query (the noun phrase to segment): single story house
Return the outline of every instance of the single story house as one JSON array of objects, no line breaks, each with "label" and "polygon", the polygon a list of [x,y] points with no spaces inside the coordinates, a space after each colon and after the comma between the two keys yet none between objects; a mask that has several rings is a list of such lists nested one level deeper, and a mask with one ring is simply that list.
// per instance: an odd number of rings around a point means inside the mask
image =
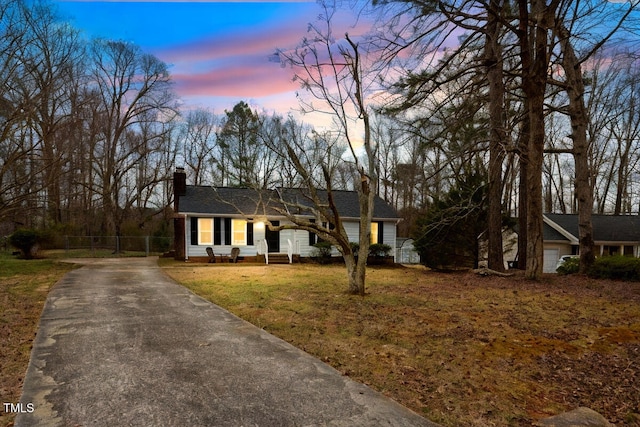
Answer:
[{"label": "single story house", "polygon": [[[271,190],[186,185],[186,175],[183,169],[178,168],[174,175],[174,223],[176,259],[208,259],[207,248],[212,248],[214,254],[231,254],[233,248],[239,248],[239,257],[243,259],[266,259],[275,254],[286,254],[289,262],[298,257],[307,257],[311,255],[318,238],[314,233],[299,229],[286,229],[272,232],[265,223],[269,222],[274,226],[292,224],[282,210],[292,216],[315,219],[314,208],[303,190],[282,188]],[[401,219],[391,206],[380,198],[376,197],[372,223],[371,242],[395,245],[397,224]],[[357,193],[352,191],[333,191],[332,195],[350,241],[357,242],[359,238],[359,206]],[[326,196],[326,191],[318,194]]]},{"label": "single story house", "polygon": [[[640,257],[640,216],[634,216],[592,215],[594,249],[596,256],[615,255],[619,254]],[[555,273],[559,258],[566,255],[579,255],[579,247],[578,214],[558,214],[548,213],[543,215],[543,272],[548,273]],[[518,257],[517,238],[517,226],[516,230],[508,228],[503,231],[503,247],[505,264],[515,261]],[[480,238],[481,263],[486,266],[487,248],[486,240],[483,234]]]},{"label": "single story house", "polygon": [[[616,255],[625,255],[640,257],[640,215],[592,215],[592,221],[595,256]],[[579,247],[578,214],[554,214],[548,213],[543,216],[544,261],[543,268],[544,272],[554,272],[559,258],[564,255],[577,255]]]}]

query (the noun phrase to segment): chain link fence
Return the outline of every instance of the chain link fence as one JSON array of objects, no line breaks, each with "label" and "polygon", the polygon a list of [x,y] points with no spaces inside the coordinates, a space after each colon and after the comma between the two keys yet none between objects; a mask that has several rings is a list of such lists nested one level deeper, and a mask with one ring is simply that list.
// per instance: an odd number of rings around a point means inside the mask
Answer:
[{"label": "chain link fence", "polygon": [[171,237],[143,236],[63,236],[62,240],[64,247],[58,249],[64,249],[65,256],[74,257],[126,256],[141,256],[158,255],[168,251],[171,245]]}]

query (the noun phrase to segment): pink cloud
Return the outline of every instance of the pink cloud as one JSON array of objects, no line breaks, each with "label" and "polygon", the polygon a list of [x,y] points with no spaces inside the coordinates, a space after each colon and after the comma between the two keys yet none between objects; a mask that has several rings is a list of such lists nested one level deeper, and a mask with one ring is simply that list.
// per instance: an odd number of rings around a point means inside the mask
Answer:
[{"label": "pink cloud", "polygon": [[283,69],[279,65],[268,62],[266,58],[263,63],[217,68],[201,73],[172,74],[173,79],[176,84],[176,90],[180,95],[189,96],[196,95],[254,97],[267,96],[291,91],[297,89],[297,85],[292,80],[292,75],[290,69]]},{"label": "pink cloud", "polygon": [[[274,53],[276,49],[292,49],[300,43],[303,38],[307,35],[308,23],[301,20],[290,25],[278,25],[263,27],[257,27],[243,33],[217,34],[207,38],[194,40],[190,42],[170,47],[156,52],[159,57],[168,62],[175,63],[202,61],[209,61],[221,58],[237,57],[247,55],[266,55]],[[365,32],[370,28],[371,23],[365,20],[359,20],[355,26],[352,25],[353,15],[348,21],[347,16],[340,15],[333,24],[334,33],[341,36],[347,33],[356,36]],[[322,29],[322,24],[318,24]]]},{"label": "pink cloud", "polygon": [[[172,78],[175,83],[175,91],[188,103],[216,105],[234,100],[256,100],[265,107],[269,104],[277,111],[284,112],[297,107],[295,92],[300,88],[298,83],[292,81],[294,71],[287,67],[283,68],[272,58],[277,49],[293,50],[307,34],[307,22],[294,20],[294,22],[264,27],[249,28],[246,32],[218,34],[165,48],[154,53],[163,61],[172,64]],[[346,25],[347,19],[342,19],[336,22],[336,35],[342,35],[346,32],[356,37],[364,32],[365,23],[361,20],[356,28]],[[230,104],[222,108],[231,108]]]},{"label": "pink cloud", "polygon": [[278,48],[289,48],[295,46],[303,35],[299,29],[291,28],[283,29],[265,28],[260,31],[253,31],[245,34],[219,35],[204,39],[195,40],[191,42],[171,47],[157,52],[158,56],[168,62],[177,63],[199,61],[210,61],[215,59],[251,55],[264,55],[272,53]]}]

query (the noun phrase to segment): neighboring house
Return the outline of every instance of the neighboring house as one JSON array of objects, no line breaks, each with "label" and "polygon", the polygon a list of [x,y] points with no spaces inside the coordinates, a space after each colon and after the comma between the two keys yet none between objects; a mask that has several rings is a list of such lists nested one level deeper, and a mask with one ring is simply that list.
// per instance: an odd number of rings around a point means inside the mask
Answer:
[{"label": "neighboring house", "polygon": [[[282,209],[295,216],[314,219],[313,207],[302,189],[257,190],[253,189],[186,185],[186,174],[179,168],[174,175],[175,215],[174,223],[176,259],[207,259],[207,247],[211,247],[214,253],[218,255],[231,253],[232,248],[239,248],[241,259],[256,259],[260,256],[275,254],[287,254],[290,262],[297,257],[309,257],[319,239],[314,233],[298,229],[288,229],[271,232],[265,222],[269,222],[274,226],[290,224]],[[371,234],[371,243],[384,243],[393,247],[396,239],[396,226],[400,219],[394,209],[377,196],[375,202]],[[333,191],[332,194],[350,241],[357,242],[359,238],[359,206],[357,193],[350,191]],[[325,197],[327,192],[318,192]]]},{"label": "neighboring house", "polygon": [[[619,254],[640,257],[640,216],[592,215],[594,245],[595,256],[614,255]],[[543,269],[544,273],[555,273],[558,261],[563,255],[579,255],[578,214],[554,214],[548,213],[543,215],[543,248],[544,254]],[[512,262],[517,259],[517,232],[510,229],[503,232],[503,242],[505,263]],[[486,261],[486,241],[482,252]]]},{"label": "neighboring house", "polygon": [[[596,256],[613,255],[626,255],[640,257],[640,216],[624,215],[620,216],[606,215],[592,215],[594,250]],[[578,214],[544,214],[544,264],[543,268],[545,272],[555,272],[556,266],[561,255],[577,255],[579,246]]]}]

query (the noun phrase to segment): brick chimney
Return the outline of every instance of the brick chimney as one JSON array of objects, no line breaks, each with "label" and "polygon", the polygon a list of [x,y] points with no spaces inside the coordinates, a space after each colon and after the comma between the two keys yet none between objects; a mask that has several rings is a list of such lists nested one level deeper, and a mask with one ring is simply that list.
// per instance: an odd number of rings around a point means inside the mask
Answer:
[{"label": "brick chimney", "polygon": [[179,198],[186,195],[186,173],[183,167],[177,167],[174,173],[173,178],[174,200],[174,210],[177,214],[179,211]]},{"label": "brick chimney", "polygon": [[180,167],[176,167],[173,177],[174,203],[174,240],[175,260],[185,260],[186,249],[185,246],[185,223],[186,223],[184,215],[179,215],[179,202],[181,197],[186,195],[186,174],[184,168]]}]

